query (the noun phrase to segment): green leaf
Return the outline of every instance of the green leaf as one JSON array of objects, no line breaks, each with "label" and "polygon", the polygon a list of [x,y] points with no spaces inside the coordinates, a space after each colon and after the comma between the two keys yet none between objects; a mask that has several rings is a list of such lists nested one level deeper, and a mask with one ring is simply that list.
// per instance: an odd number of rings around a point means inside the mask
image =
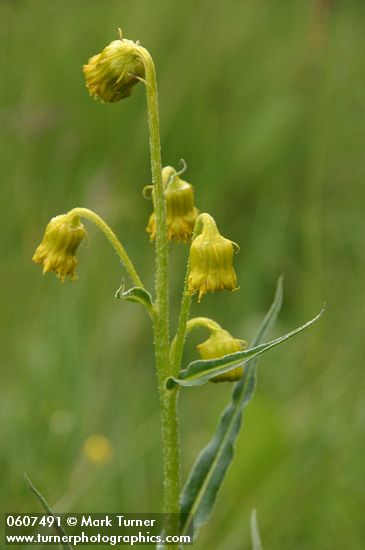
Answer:
[{"label": "green leaf", "polygon": [[151,295],[148,291],[141,287],[133,287],[127,290],[124,290],[124,282],[117,291],[115,295],[116,299],[123,299],[128,301],[140,303],[145,306],[151,314],[153,308],[153,304]]},{"label": "green leaf", "polygon": [[[25,481],[30,489],[36,497],[42,507],[46,513],[54,517],[56,516],[45,499],[42,495],[34,485],[27,474],[24,471],[24,477]],[[54,526],[56,533],[60,536],[62,541],[62,537],[66,536],[65,532],[61,525],[58,525],[58,521],[55,521]],[[66,543],[60,543],[63,549],[69,550],[73,550],[73,548],[70,544]]]},{"label": "green leaf", "polygon": [[[182,491],[180,499],[180,509],[182,513],[194,514],[194,529],[195,535],[201,526],[209,519],[215,503],[219,489],[234,455],[234,445],[241,427],[243,409],[252,399],[256,385],[256,368],[260,357],[257,355],[246,363],[243,378],[234,385],[230,403],[223,412],[215,434],[211,440],[198,457],[192,469],[188,479]],[[261,343],[275,322],[282,305],[282,277],[278,281],[275,296],[272,304],[253,340],[254,348]],[[186,533],[189,529],[191,520],[181,521],[181,532]]]},{"label": "green leaf", "polygon": [[204,384],[212,378],[216,376],[227,372],[235,368],[243,365],[250,359],[267,351],[272,348],[277,346],[310,326],[318,320],[324,311],[324,307],[320,313],[312,319],[301,326],[283,336],[265,344],[261,344],[246,350],[236,352],[216,359],[202,360],[198,360],[190,363],[188,367],[180,373],[179,377],[171,377],[166,380],[166,388],[171,389],[177,384],[184,387],[199,386]]},{"label": "green leaf", "polygon": [[251,513],[250,527],[251,533],[252,546],[252,550],[263,550],[260,534],[257,519],[257,514],[255,509],[253,509]]}]

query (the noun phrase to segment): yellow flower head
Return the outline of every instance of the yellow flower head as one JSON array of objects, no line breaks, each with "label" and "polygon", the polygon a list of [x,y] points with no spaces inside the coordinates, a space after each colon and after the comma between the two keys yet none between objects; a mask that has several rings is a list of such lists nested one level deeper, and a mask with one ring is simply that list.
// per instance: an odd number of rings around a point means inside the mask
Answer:
[{"label": "yellow flower head", "polygon": [[115,102],[130,96],[132,91],[132,87],[139,81],[138,78],[144,78],[145,74],[144,66],[139,55],[139,48],[138,44],[130,40],[121,38],[113,41],[99,53],[90,58],[87,64],[83,65],[83,70],[89,92],[94,98],[98,98],[105,102]]},{"label": "yellow flower head", "polygon": [[82,240],[87,234],[83,225],[80,220],[79,216],[67,214],[63,214],[52,218],[46,228],[42,242],[37,248],[33,256],[32,260],[36,263],[43,265],[43,273],[54,271],[62,282],[68,277],[73,280],[78,279],[75,271],[78,261],[75,255],[77,249]]},{"label": "yellow flower head", "polygon": [[198,293],[198,302],[208,292],[213,292],[225,289],[232,291],[237,289],[237,278],[233,266],[233,252],[239,250],[238,245],[232,241],[223,237],[219,232],[213,218],[208,214],[202,214],[198,219],[202,224],[202,231],[192,242],[190,250],[190,272],[188,282],[188,292],[191,294]]},{"label": "yellow flower head", "polygon": [[112,457],[113,453],[113,448],[111,443],[109,439],[104,436],[100,434],[95,434],[88,437],[85,441],[83,447],[83,453],[87,460],[91,463],[97,465],[101,465],[106,463],[110,461]]},{"label": "yellow flower head", "polygon": [[[246,349],[248,345],[246,341],[234,338],[228,331],[221,329],[213,332],[208,339],[201,344],[197,346],[199,352],[202,359],[212,359],[219,358],[232,353]],[[222,382],[227,381],[234,382],[242,378],[243,372],[243,367],[238,367],[226,373],[220,374],[211,379],[212,382]]]},{"label": "yellow flower head", "polygon": [[[163,181],[165,188],[167,229],[169,240],[188,242],[192,235],[196,219],[199,213],[198,209],[194,206],[194,191],[193,186],[181,179],[173,167],[168,166],[163,168],[162,175]],[[156,218],[155,213],[152,213],[146,230],[150,235],[150,239],[154,240],[156,236]]]}]

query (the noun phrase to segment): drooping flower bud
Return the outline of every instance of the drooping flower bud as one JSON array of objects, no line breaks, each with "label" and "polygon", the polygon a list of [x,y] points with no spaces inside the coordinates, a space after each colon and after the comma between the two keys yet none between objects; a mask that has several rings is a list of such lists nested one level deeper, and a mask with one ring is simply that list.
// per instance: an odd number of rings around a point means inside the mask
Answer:
[{"label": "drooping flower bud", "polygon": [[72,280],[78,279],[75,271],[78,261],[75,255],[78,247],[82,240],[87,234],[79,216],[75,215],[64,214],[52,218],[46,228],[42,242],[37,248],[33,256],[32,260],[36,263],[43,265],[43,273],[54,271],[63,283],[67,276]]},{"label": "drooping flower bud", "polygon": [[193,294],[198,293],[198,303],[207,292],[213,292],[225,289],[232,291],[237,290],[237,278],[233,266],[233,252],[239,250],[238,245],[232,241],[223,237],[219,232],[213,218],[208,214],[205,213],[200,215],[198,219],[202,224],[202,231],[192,242],[190,250],[190,272],[188,282],[188,293]]},{"label": "drooping flower bud", "polygon": [[[213,332],[206,341],[197,346],[199,352],[202,359],[212,359],[219,358],[232,353],[246,349],[248,345],[246,341],[234,338],[228,331],[221,329]],[[243,367],[237,367],[231,371],[216,376],[211,379],[212,382],[223,382],[225,381],[234,382],[242,378],[243,372]]]},{"label": "drooping flower bud", "polygon": [[105,102],[115,102],[130,96],[132,91],[132,87],[139,81],[138,78],[144,78],[145,74],[145,70],[139,54],[139,48],[138,44],[130,40],[121,38],[113,41],[99,53],[90,58],[87,64],[83,65],[83,70],[88,88],[90,93],[94,98],[98,98]]},{"label": "drooping flower bud", "polygon": [[[163,168],[162,173],[163,184],[165,188],[167,233],[169,240],[188,242],[192,235],[196,219],[199,213],[198,209],[194,206],[194,191],[193,186],[181,179],[173,167],[168,166]],[[156,236],[156,218],[155,213],[152,213],[146,230],[150,235],[150,239],[154,240]]]}]

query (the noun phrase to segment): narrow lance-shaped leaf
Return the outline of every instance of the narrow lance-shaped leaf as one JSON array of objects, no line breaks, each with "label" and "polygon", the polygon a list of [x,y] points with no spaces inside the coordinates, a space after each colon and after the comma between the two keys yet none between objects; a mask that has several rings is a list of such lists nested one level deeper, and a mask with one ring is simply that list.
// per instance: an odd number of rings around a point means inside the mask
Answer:
[{"label": "narrow lance-shaped leaf", "polygon": [[[25,481],[33,493],[36,497],[42,507],[47,514],[55,517],[54,513],[45,499],[42,495],[34,485],[27,474],[24,472],[24,477]],[[54,523],[54,528],[57,534],[62,538],[67,536],[64,530],[61,525],[60,526],[56,520]],[[73,547],[68,543],[64,543],[66,544],[61,543],[62,548],[68,550],[73,550]]]},{"label": "narrow lance-shaped leaf", "polygon": [[[260,356],[256,356],[247,363],[242,379],[235,384],[229,404],[223,412],[215,434],[210,442],[202,451],[192,469],[188,479],[182,491],[180,499],[181,513],[190,513],[194,515],[194,531],[196,535],[201,526],[208,520],[214,506],[218,491],[223,481],[228,468],[233,458],[235,442],[241,427],[242,410],[248,403],[254,394],[256,382],[256,367]],[[282,286],[282,277],[278,282],[273,302],[258,331],[253,340],[254,346],[259,345],[265,337],[275,322],[281,308],[283,291]],[[186,521],[181,524],[182,533],[187,532],[190,526]]]},{"label": "narrow lance-shaped leaf", "polygon": [[177,384],[181,386],[199,386],[204,384],[212,378],[220,374],[226,373],[233,369],[244,365],[249,360],[256,356],[266,352],[270,349],[279,345],[310,326],[318,320],[325,309],[322,309],[320,313],[306,323],[292,331],[270,342],[258,345],[249,349],[233,353],[216,359],[202,360],[198,360],[190,363],[188,367],[180,373],[179,377],[171,377],[167,379],[166,386],[169,390]]},{"label": "narrow lance-shaped leaf", "polygon": [[[234,454],[234,445],[241,426],[243,408],[249,403],[253,396],[256,384],[256,369],[259,359],[258,355],[248,361],[245,367],[244,375],[240,381],[235,384],[231,397],[231,401],[223,412],[214,437],[202,451],[192,469],[188,479],[182,491],[180,499],[181,512],[194,514],[194,531],[196,535],[200,527],[208,520],[214,506],[219,489],[223,481]],[[275,322],[282,305],[282,277],[278,282],[274,299],[272,304],[253,340],[254,348],[262,342]],[[189,520],[182,521],[181,526],[182,533],[186,533],[190,526]]]}]

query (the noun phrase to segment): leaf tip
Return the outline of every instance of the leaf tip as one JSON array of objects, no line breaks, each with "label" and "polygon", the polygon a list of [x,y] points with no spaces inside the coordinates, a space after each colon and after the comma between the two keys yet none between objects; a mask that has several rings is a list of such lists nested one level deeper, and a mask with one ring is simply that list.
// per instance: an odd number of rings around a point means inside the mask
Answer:
[{"label": "leaf tip", "polygon": [[28,484],[30,483],[30,479],[26,471],[23,471],[23,477],[24,481]]},{"label": "leaf tip", "polygon": [[255,550],[262,550],[262,544],[258,525],[257,516],[257,511],[256,509],[252,509],[250,519],[250,529],[251,533],[252,549]]}]

